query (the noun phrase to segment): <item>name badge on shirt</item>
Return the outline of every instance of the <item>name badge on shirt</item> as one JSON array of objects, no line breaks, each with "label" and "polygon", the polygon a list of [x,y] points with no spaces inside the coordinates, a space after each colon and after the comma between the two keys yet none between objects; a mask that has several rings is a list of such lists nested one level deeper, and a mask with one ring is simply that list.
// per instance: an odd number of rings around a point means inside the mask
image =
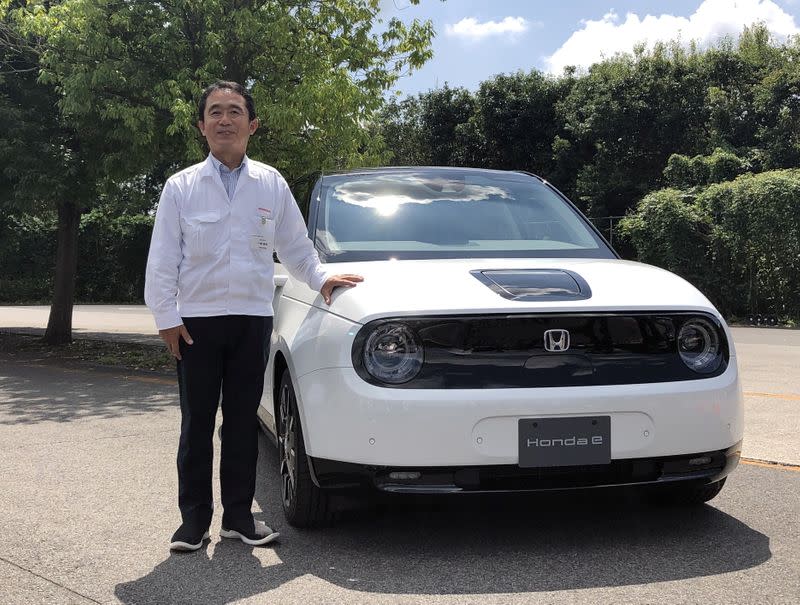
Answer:
[{"label": "name badge on shirt", "polygon": [[259,207],[258,209],[255,233],[250,236],[250,246],[252,250],[259,252],[268,252],[272,250],[274,231],[274,223],[271,210]]},{"label": "name badge on shirt", "polygon": [[271,250],[271,242],[266,236],[262,235],[252,235],[250,238],[250,246],[252,250],[257,251],[267,251]]}]

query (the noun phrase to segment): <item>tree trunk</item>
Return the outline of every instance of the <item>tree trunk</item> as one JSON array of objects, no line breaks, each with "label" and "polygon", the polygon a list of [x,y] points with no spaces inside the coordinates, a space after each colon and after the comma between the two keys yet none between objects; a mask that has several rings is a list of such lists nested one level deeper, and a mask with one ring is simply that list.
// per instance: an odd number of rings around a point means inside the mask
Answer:
[{"label": "tree trunk", "polygon": [[55,345],[66,344],[72,342],[72,313],[73,307],[77,264],[78,242],[78,231],[80,219],[80,212],[77,205],[73,202],[60,202],[58,208],[58,226],[56,260],[53,300],[44,339],[47,343]]}]

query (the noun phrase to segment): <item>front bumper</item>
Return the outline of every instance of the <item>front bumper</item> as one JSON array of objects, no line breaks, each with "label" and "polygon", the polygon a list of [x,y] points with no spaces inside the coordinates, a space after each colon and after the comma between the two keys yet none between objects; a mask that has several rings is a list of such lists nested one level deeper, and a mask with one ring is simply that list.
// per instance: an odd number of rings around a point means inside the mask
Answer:
[{"label": "front bumper", "polygon": [[741,441],[732,447],[712,452],[702,452],[679,456],[643,459],[614,460],[608,465],[576,467],[526,468],[510,465],[454,467],[390,467],[361,465],[322,459],[309,458],[312,479],[317,486],[326,489],[345,489],[364,488],[393,493],[435,494],[518,492],[581,489],[603,487],[638,486],[682,482],[705,484],[717,481],[725,477],[737,467],[741,453]]},{"label": "front bumper", "polygon": [[606,415],[610,417],[610,457],[612,461],[652,459],[724,450],[743,440],[743,398],[734,357],[725,372],[720,376],[689,381],[601,386],[497,389],[388,389],[365,383],[352,368],[330,368],[310,372],[296,379],[295,386],[307,452],[310,457],[376,467],[491,467],[519,464],[518,420],[524,419]]}]

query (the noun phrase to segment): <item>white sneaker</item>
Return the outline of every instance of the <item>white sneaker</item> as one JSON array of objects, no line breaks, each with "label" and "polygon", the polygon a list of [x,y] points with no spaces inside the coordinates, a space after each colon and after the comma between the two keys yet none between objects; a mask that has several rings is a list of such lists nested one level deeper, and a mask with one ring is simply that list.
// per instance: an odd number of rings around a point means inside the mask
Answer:
[{"label": "white sneaker", "polygon": [[220,536],[224,538],[237,538],[246,544],[254,546],[258,546],[266,544],[276,540],[280,536],[279,532],[274,531],[262,521],[254,521],[254,527],[252,531],[247,531],[232,529],[227,529],[223,527],[220,532]]}]

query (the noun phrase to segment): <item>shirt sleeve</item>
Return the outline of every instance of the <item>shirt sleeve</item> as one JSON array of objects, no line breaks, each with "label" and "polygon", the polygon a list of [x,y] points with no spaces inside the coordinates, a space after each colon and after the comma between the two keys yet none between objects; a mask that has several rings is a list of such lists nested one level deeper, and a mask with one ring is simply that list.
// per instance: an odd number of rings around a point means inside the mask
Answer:
[{"label": "shirt sleeve", "polygon": [[146,268],[144,296],[146,304],[154,315],[156,325],[159,330],[180,326],[183,322],[177,310],[177,300],[179,267],[183,257],[181,247],[181,231],[177,200],[178,188],[172,181],[168,181],[163,189],[157,209]]},{"label": "shirt sleeve", "polygon": [[279,183],[279,190],[278,195],[280,202],[281,210],[277,217],[275,236],[275,249],[280,261],[286,268],[292,276],[304,282],[315,291],[319,291],[326,280],[328,276],[307,233],[307,227],[299,208],[286,182],[282,177],[278,177]]}]

